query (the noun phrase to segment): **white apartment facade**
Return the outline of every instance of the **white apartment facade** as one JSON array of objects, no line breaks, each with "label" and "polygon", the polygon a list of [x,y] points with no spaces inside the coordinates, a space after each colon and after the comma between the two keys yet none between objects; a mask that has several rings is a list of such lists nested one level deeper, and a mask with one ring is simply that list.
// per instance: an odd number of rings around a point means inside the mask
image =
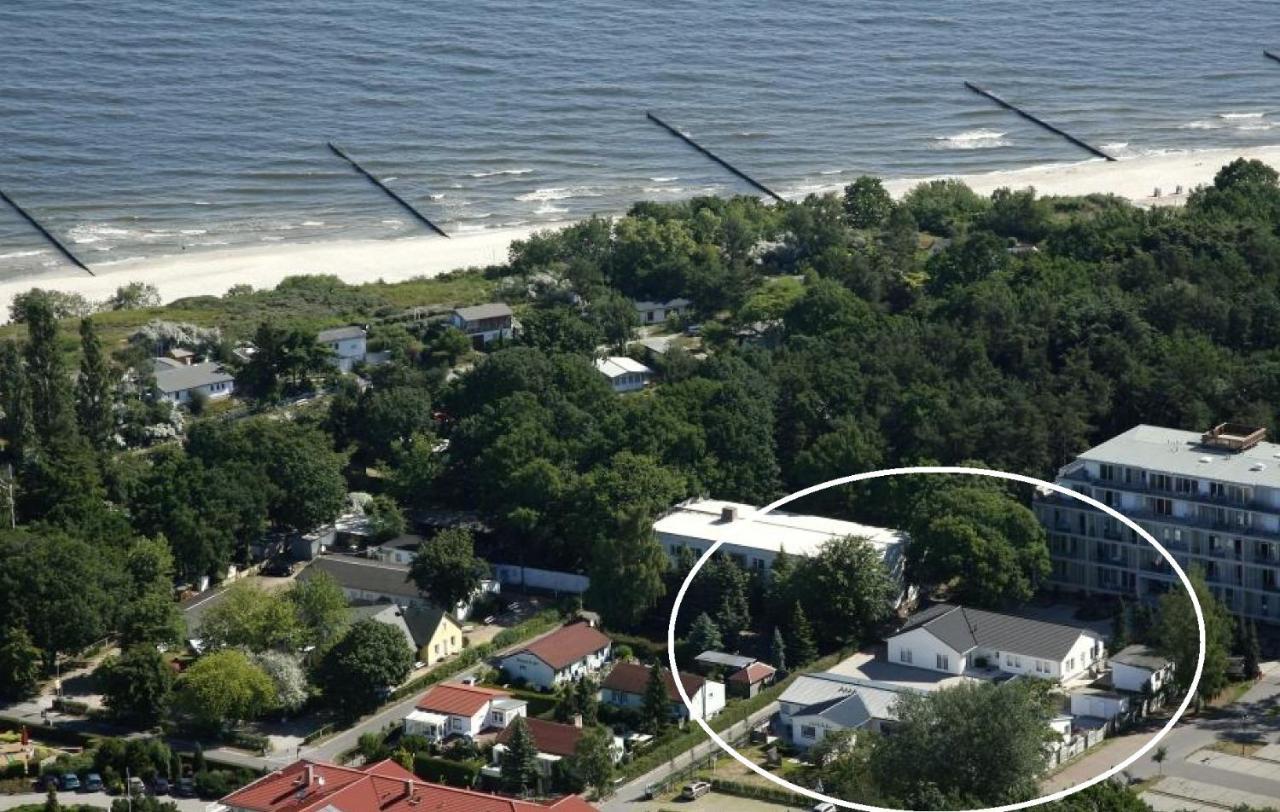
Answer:
[{"label": "white apartment facade", "polygon": [[[1164,546],[1184,569],[1194,565],[1203,570],[1209,588],[1234,613],[1262,622],[1280,623],[1280,445],[1264,441],[1266,430],[1225,423],[1203,434],[1142,424],[1085,452],[1060,470],[1055,481],[1112,507],[1141,526]],[[1125,525],[1080,501],[1042,489],[1032,506],[1048,533],[1052,566],[1050,583],[1066,589],[1153,600],[1177,584],[1176,576],[1161,554]]]}]

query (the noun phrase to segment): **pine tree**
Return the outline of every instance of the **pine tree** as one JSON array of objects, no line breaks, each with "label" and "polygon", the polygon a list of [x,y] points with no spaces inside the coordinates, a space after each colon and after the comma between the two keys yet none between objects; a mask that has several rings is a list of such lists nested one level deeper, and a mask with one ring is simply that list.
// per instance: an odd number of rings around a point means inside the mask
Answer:
[{"label": "pine tree", "polygon": [[778,671],[786,671],[786,644],[780,628],[775,626],[773,633],[771,644],[771,659],[773,664]]},{"label": "pine tree", "polygon": [[598,722],[599,712],[599,699],[595,682],[588,677],[583,676],[578,681],[575,688],[575,711],[582,716],[582,723],[584,728],[595,726]]},{"label": "pine tree", "polygon": [[194,746],[192,765],[193,774],[199,774],[207,771],[207,765],[202,745],[197,741]]},{"label": "pine tree", "polygon": [[1246,678],[1255,679],[1260,675],[1261,650],[1255,621],[1250,620],[1245,628],[1244,643],[1242,654],[1244,659],[1244,667]]},{"label": "pine tree", "polygon": [[697,617],[690,629],[687,639],[690,648],[697,653],[712,650],[719,650],[723,648],[723,640],[719,628],[709,615],[704,612]]},{"label": "pine tree", "polygon": [[11,339],[0,346],[0,408],[3,412],[3,432],[8,444],[8,456],[11,460],[20,461],[31,447],[34,435],[31,396],[28,377],[17,345]]},{"label": "pine tree", "polygon": [[60,805],[55,787],[51,785],[47,791],[46,800],[43,806],[43,812],[60,812]]},{"label": "pine tree", "polygon": [[504,787],[508,792],[526,794],[532,786],[536,785],[538,775],[537,756],[537,749],[531,733],[523,717],[517,717],[511,726],[511,735],[501,756],[500,773]]},{"label": "pine tree", "polygon": [[77,433],[69,388],[69,379],[57,343],[58,325],[49,302],[37,298],[28,304],[27,311],[29,341],[26,347],[26,363],[31,399],[35,435],[44,441],[68,438]]},{"label": "pine tree", "polygon": [[1110,643],[1110,651],[1117,652],[1129,645],[1128,624],[1128,609],[1122,598],[1117,611],[1113,618],[1112,632]]},{"label": "pine tree", "polygon": [[789,629],[790,641],[787,656],[794,668],[799,668],[817,659],[818,654],[811,627],[801,604],[797,601],[794,606]]},{"label": "pine tree", "polygon": [[641,728],[647,732],[656,735],[662,732],[670,722],[670,702],[664,681],[661,675],[661,667],[657,665],[650,668],[649,678],[643,698],[643,704],[641,710]]},{"label": "pine tree", "polygon": [[769,614],[775,626],[783,626],[788,622],[787,609],[793,604],[792,591],[792,582],[795,569],[793,558],[781,547],[769,570],[765,596]]},{"label": "pine tree", "polygon": [[75,395],[76,412],[81,432],[91,445],[100,450],[106,448],[114,432],[111,371],[91,319],[87,318],[80,321],[80,331],[82,354],[79,377],[76,384]]}]

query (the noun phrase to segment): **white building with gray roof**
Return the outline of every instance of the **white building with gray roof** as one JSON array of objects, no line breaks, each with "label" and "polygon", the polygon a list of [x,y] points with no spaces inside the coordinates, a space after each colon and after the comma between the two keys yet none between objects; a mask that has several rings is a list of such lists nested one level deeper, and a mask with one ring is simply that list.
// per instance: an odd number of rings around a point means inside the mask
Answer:
[{"label": "white building with gray roof", "polygon": [[888,639],[888,659],[892,663],[956,675],[987,676],[1028,675],[1061,683],[1087,674],[1100,667],[1106,649],[1101,638],[1091,630],[1007,614],[944,604],[935,605],[913,615],[899,632]]},{"label": "white building with gray roof", "polygon": [[164,398],[175,404],[186,404],[202,396],[212,400],[229,397],[234,391],[234,376],[218,362],[209,361],[192,364],[186,364],[166,358],[156,358],[153,363],[156,386]]},{"label": "white building with gray roof", "polygon": [[799,675],[779,698],[779,726],[783,735],[795,746],[805,748],[813,746],[830,733],[845,730],[869,730],[879,733],[885,732],[897,718],[894,706],[902,695],[922,692],[901,686],[878,683],[828,672]]},{"label": "white building with gray roof", "polygon": [[[1280,623],[1280,445],[1265,441],[1266,430],[1227,423],[1201,433],[1141,424],[1081,454],[1058,472],[1056,482],[1105,503],[1140,525],[1170,551],[1182,568],[1200,567],[1212,592],[1234,613],[1265,622]],[[1034,500],[1033,508],[1049,534],[1052,584],[1090,594],[1100,593],[1154,600],[1177,584],[1177,578],[1163,556],[1128,527],[1080,501],[1044,490]]]},{"label": "white building with gray roof", "polygon": [[489,303],[481,305],[458,308],[452,311],[449,318],[450,324],[464,333],[472,340],[473,345],[479,348],[498,340],[508,340],[514,337],[513,310],[506,303]]},{"label": "white building with gray roof", "polygon": [[332,363],[342,372],[349,372],[356,364],[365,360],[367,356],[367,331],[361,326],[346,326],[320,331],[317,336],[317,342],[333,351]]}]

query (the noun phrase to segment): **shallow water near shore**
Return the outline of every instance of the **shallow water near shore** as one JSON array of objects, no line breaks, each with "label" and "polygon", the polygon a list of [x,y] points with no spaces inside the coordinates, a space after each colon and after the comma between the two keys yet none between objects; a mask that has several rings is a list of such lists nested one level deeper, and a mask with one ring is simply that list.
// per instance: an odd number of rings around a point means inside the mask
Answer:
[{"label": "shallow water near shore", "polygon": [[[710,5],[658,2],[639,7],[589,0],[407,4],[391,0],[214,6],[190,1],[122,0],[105,9],[77,0],[11,0],[0,5],[0,184],[92,265],[242,246],[410,236],[419,227],[389,200],[327,152],[325,140],[339,142],[389,185],[455,234],[519,228],[623,209],[635,199],[677,200],[696,194],[748,190],[643,117],[651,108],[787,195],[828,188],[863,172],[895,177],[984,172],[1079,160],[1087,155],[964,90],[961,79],[976,81],[1122,158],[1215,147],[1252,147],[1280,141],[1280,66],[1261,58],[1261,49],[1280,43],[1280,20],[1265,3],[1231,0],[1207,5],[1180,0],[1151,9],[1089,0],[1062,6],[989,1],[941,5],[816,2],[794,7],[739,0]],[[15,214],[0,210],[0,278],[46,272],[62,263]]]}]

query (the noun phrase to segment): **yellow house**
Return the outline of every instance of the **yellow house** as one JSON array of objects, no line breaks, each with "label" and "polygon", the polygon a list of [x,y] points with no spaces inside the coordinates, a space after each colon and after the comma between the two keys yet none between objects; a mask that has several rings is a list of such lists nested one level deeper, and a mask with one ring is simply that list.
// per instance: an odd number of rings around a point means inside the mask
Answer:
[{"label": "yellow house", "polygon": [[460,624],[451,614],[437,607],[431,606],[422,608],[410,608],[403,611],[404,620],[414,640],[418,653],[418,659],[429,667],[448,657],[461,652],[463,648],[463,633]]}]

